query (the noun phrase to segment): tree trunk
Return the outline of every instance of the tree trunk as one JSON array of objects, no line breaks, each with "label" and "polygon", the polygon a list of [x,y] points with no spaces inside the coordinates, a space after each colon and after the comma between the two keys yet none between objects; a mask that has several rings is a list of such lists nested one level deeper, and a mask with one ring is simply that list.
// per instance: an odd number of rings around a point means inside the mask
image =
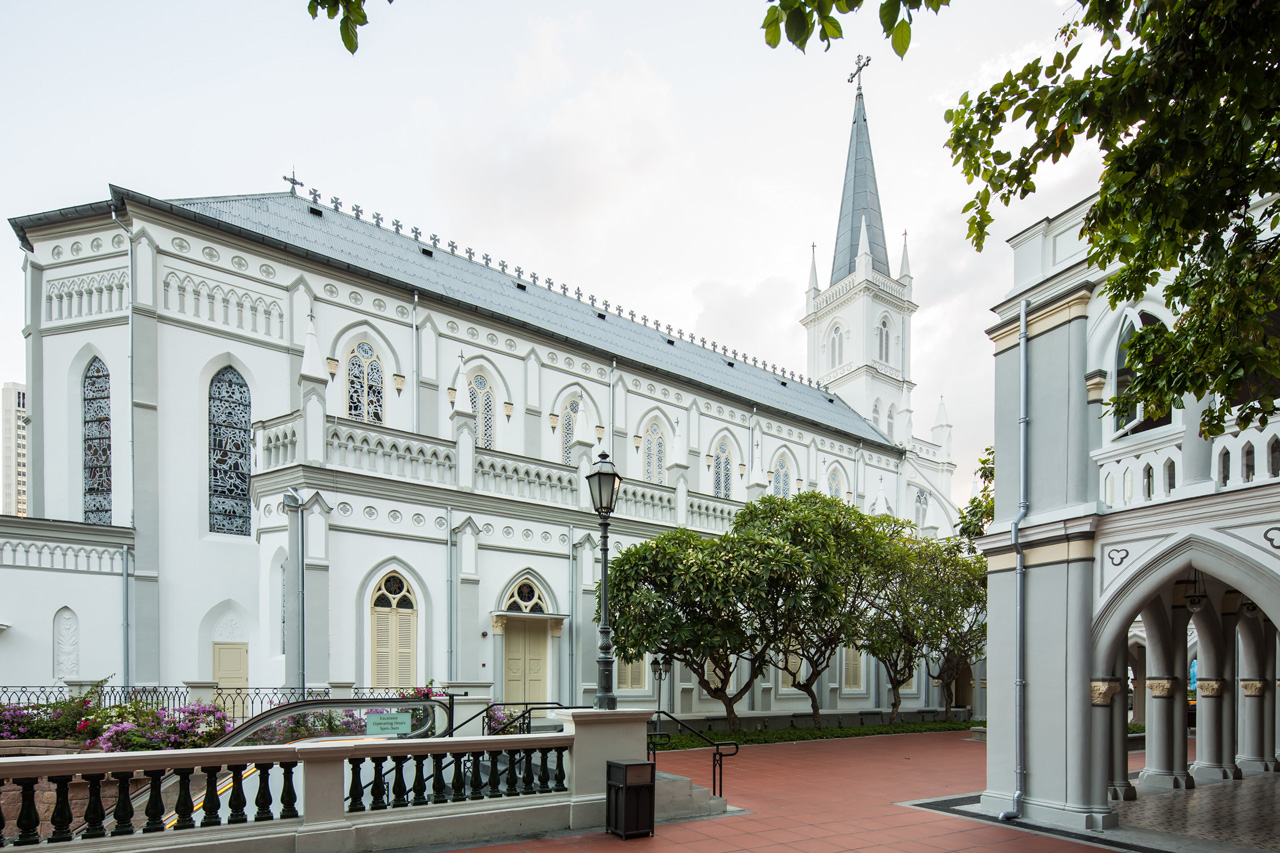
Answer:
[{"label": "tree trunk", "polygon": [[900,685],[891,685],[891,716],[889,724],[893,725],[897,723],[899,710],[901,704]]},{"label": "tree trunk", "polygon": [[740,721],[736,714],[735,708],[736,702],[730,700],[727,695],[721,699],[726,711],[726,720],[729,732],[738,732],[740,728]]},{"label": "tree trunk", "polygon": [[810,701],[811,706],[813,726],[820,729],[821,725],[820,709],[818,697],[816,692],[813,688],[813,682],[796,682],[794,686],[806,694]]}]

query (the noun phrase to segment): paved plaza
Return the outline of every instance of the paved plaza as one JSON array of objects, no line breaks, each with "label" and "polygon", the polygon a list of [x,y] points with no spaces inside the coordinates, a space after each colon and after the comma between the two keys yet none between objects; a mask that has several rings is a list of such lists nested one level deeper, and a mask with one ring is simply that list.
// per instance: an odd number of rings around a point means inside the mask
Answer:
[{"label": "paved plaza", "polygon": [[[1280,848],[1275,830],[1280,812],[1280,774],[1250,774],[1244,782],[1201,785],[1192,791],[1161,791],[1139,787],[1139,800],[1123,804],[1121,830],[1070,838],[921,807],[920,801],[971,801],[984,786],[985,744],[973,741],[965,731],[747,746],[725,762],[725,788],[731,811],[727,816],[659,825],[655,837],[623,841],[603,832],[514,840],[470,848],[479,853],[621,853],[625,849],[650,853],[838,853],[844,851],[931,853],[938,851],[991,851],[1044,853],[1108,849],[1194,853]],[[658,768],[709,786],[711,758],[708,749],[658,754]],[[1131,778],[1143,764],[1143,753],[1130,753]]]}]

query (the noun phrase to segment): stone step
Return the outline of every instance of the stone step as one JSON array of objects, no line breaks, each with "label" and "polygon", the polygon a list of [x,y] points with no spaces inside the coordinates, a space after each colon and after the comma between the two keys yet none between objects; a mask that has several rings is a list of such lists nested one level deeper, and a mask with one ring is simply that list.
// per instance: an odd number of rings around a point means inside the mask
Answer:
[{"label": "stone step", "polygon": [[708,788],[692,784],[690,779],[672,774],[658,771],[656,777],[655,805],[656,817],[658,821],[702,816],[725,813],[728,803],[724,798],[712,796]]}]

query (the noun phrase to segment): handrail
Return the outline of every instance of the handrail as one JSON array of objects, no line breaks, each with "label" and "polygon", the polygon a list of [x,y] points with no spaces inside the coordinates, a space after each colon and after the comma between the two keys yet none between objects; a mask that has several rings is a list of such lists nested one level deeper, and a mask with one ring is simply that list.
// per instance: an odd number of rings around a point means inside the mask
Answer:
[{"label": "handrail", "polygon": [[[712,794],[723,798],[723,758],[737,755],[740,745],[734,741],[713,741],[667,711],[655,710],[652,717],[666,717],[714,749],[712,756]],[[671,737],[670,733],[655,731],[648,733],[646,740],[647,755],[652,761],[656,753],[656,747],[668,744]],[[733,747],[732,752],[724,752],[721,748]],[[656,720],[651,719],[650,721],[660,726],[660,719]]]},{"label": "handrail", "polygon": [[559,702],[544,702],[540,703],[532,702],[521,703],[517,702],[491,702],[486,706],[458,724],[453,725],[440,736],[445,737],[453,737],[455,732],[462,729],[488,712],[492,708],[524,707],[524,711],[494,731],[485,733],[492,735],[506,734],[508,728],[518,723],[523,727],[526,723],[530,723],[533,711],[554,709],[567,710],[586,710],[592,707],[583,705],[567,706]]},{"label": "handrail", "polygon": [[[311,699],[282,704],[254,716],[211,744],[209,748],[235,746],[258,729],[269,723],[279,719],[320,710],[370,708],[439,706],[447,714],[444,732],[434,736],[441,737],[452,736],[454,708],[453,695],[448,695],[448,702],[427,698],[335,699]],[[435,725],[433,714],[430,723],[417,731],[395,736],[400,739],[422,737]]]}]

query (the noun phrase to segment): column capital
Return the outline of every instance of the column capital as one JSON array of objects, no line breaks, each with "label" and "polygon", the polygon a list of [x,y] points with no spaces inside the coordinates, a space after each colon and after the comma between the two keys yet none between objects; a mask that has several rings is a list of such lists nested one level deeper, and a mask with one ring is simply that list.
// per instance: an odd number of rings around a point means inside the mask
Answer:
[{"label": "column capital", "polygon": [[1265,685],[1265,681],[1261,679],[1239,679],[1239,683],[1247,697],[1258,697],[1262,696]]},{"label": "column capital", "polygon": [[1153,697],[1160,698],[1171,696],[1173,690],[1175,679],[1170,677],[1147,677],[1146,684],[1148,689]]},{"label": "column capital", "polygon": [[1200,697],[1205,698],[1218,698],[1222,696],[1227,683],[1226,679],[1210,679],[1200,678],[1197,682],[1197,687]]},{"label": "column capital", "polygon": [[1090,683],[1091,693],[1091,704],[1095,707],[1106,707],[1110,705],[1113,696],[1120,692],[1121,684],[1118,678],[1108,677],[1092,679]]}]

